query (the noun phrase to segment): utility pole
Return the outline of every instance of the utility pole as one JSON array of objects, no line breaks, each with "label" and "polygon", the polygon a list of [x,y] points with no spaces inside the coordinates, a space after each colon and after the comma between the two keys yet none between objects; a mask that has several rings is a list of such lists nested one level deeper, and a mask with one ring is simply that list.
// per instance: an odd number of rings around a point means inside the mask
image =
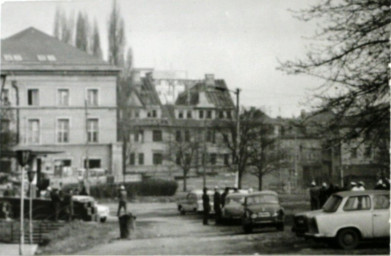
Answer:
[{"label": "utility pole", "polygon": [[203,124],[204,124],[202,136],[203,136],[203,148],[202,157],[203,175],[203,186],[205,189],[206,185],[206,163],[205,165],[206,159],[206,154],[207,150],[206,145],[206,137],[207,133],[206,122],[204,119]]},{"label": "utility pole", "polygon": [[237,187],[239,190],[240,188],[241,183],[240,180],[240,168],[239,164],[240,150],[240,104],[239,98],[240,100],[240,90],[238,87],[235,91],[236,97],[236,134],[237,132],[236,141],[236,146],[237,144],[236,154],[237,170],[236,174],[235,187]]}]

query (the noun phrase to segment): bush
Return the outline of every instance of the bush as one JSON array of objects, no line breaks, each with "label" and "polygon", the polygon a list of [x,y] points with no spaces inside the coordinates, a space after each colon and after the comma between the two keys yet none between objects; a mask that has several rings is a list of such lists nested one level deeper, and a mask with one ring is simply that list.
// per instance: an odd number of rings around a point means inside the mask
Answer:
[{"label": "bush", "polygon": [[[125,183],[125,187],[129,198],[133,198],[136,196],[171,196],[175,194],[178,187],[177,181],[171,181],[155,179],[150,179],[145,181],[139,182],[129,183]],[[90,187],[90,195],[96,198],[113,198],[117,196],[118,192],[119,186],[115,184],[101,184],[95,185]]]}]

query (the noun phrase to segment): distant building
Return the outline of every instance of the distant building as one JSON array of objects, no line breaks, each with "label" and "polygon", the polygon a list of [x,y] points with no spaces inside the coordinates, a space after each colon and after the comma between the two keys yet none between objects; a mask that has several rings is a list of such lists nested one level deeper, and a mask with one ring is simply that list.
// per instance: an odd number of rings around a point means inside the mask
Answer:
[{"label": "distant building", "polygon": [[107,169],[119,181],[122,177],[122,146],[117,141],[116,127],[117,121],[116,83],[119,70],[105,62],[34,28],[29,28],[1,41],[1,73],[6,79],[2,94],[7,96],[14,111],[14,118],[8,121],[11,129],[17,132],[17,143],[35,150],[46,149],[62,153],[44,156],[38,159],[38,164],[41,170],[51,175],[61,176],[63,167],[73,170],[86,167]]}]

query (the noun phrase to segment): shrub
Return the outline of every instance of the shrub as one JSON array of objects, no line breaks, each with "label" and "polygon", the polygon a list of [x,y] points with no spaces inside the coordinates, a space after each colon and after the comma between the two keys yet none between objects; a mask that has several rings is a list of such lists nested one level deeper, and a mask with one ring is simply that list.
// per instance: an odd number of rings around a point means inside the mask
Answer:
[{"label": "shrub", "polygon": [[[170,196],[174,195],[178,187],[177,181],[171,181],[155,179],[150,179],[145,181],[139,182],[125,183],[125,187],[129,198],[133,198],[136,196]],[[118,194],[118,190],[119,186],[115,184],[101,184],[95,185],[90,187],[90,195],[96,198],[115,198]]]}]

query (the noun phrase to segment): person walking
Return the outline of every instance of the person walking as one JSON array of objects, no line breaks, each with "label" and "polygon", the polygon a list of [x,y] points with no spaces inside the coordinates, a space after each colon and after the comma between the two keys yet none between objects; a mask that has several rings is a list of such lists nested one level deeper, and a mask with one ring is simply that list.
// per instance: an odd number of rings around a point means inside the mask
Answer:
[{"label": "person walking", "polygon": [[215,225],[220,224],[221,218],[221,196],[218,190],[218,189],[217,185],[215,188],[214,199],[214,203],[215,221]]},{"label": "person walking", "polygon": [[203,225],[208,225],[208,220],[210,209],[210,201],[209,197],[207,193],[207,189],[206,186],[203,190],[202,200],[203,202]]},{"label": "person walking", "polygon": [[118,207],[117,216],[120,216],[120,212],[123,207],[126,215],[127,212],[127,193],[125,187],[122,185],[121,185],[119,193],[119,203]]}]

